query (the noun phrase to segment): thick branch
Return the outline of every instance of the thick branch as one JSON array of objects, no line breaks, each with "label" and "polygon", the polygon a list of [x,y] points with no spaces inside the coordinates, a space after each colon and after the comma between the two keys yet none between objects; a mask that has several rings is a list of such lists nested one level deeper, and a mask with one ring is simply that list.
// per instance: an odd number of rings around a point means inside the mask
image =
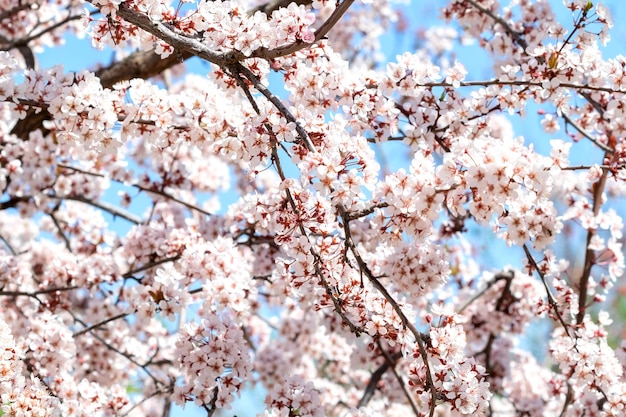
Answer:
[{"label": "thick branch", "polygon": [[[589,279],[591,274],[591,270],[595,262],[595,255],[593,250],[589,247],[591,243],[592,239],[596,232],[595,228],[590,227],[587,231],[584,266],[582,275],[578,284],[579,288],[578,312],[576,316],[576,323],[579,324],[583,322],[586,311],[586,307]],[[598,214],[602,205],[602,196],[604,192],[609,171],[608,169],[602,169],[602,174],[596,183],[593,184],[593,214],[595,218]]]},{"label": "thick branch", "polygon": [[252,15],[258,11],[262,12],[270,16],[272,13],[280,8],[289,6],[289,4],[294,3],[298,5],[304,5],[306,6],[311,4],[313,0],[272,0],[267,3],[260,5],[251,11],[249,14]]},{"label": "thick branch", "polygon": [[383,376],[391,366],[393,366],[402,356],[401,352],[396,352],[390,356],[391,360],[387,359],[388,353],[384,361],[371,375],[370,379],[358,404],[357,408],[365,407],[369,402],[373,396],[377,388],[378,384],[381,380]]},{"label": "thick branch", "polygon": [[246,58],[244,54],[238,51],[218,54],[212,51],[205,45],[198,40],[178,33],[162,22],[153,21],[150,17],[138,11],[131,9],[124,2],[119,7],[117,14],[128,22],[133,24],[167,43],[172,46],[177,50],[188,54],[197,56],[205,60],[220,66],[227,66]]},{"label": "thick branch", "polygon": [[[122,60],[100,69],[95,72],[100,81],[103,88],[110,88],[118,82],[138,78],[147,79],[155,76],[181,62],[181,59],[185,60],[193,55],[183,52],[180,54],[173,54],[166,58],[162,58],[151,50],[149,51],[139,51],[134,53]],[[39,129],[43,129],[43,122],[52,118],[47,109],[42,109],[39,113],[35,113],[35,109],[31,109],[25,118],[17,123],[10,132],[25,140],[28,139],[29,133]],[[48,130],[44,130],[44,134],[47,134]]]},{"label": "thick branch", "polygon": [[[345,0],[340,3],[331,15],[320,27],[315,33],[315,37],[313,44],[325,38],[330,31],[338,22],[354,2],[354,0]],[[292,44],[281,47],[271,50],[260,49],[251,55],[253,56],[269,60],[292,54],[311,45],[311,44],[301,41],[297,41]]]}]

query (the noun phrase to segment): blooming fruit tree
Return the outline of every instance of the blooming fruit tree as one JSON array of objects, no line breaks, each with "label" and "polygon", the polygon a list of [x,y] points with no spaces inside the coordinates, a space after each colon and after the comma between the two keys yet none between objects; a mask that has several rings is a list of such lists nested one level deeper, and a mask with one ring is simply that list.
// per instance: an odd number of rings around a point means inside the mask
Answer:
[{"label": "blooming fruit tree", "polygon": [[[511,0],[452,0],[435,2],[448,26],[427,30],[419,48],[384,63],[380,38],[400,15],[391,0],[166,1],[162,0],[1,0],[0,17],[0,395],[3,416],[167,416],[174,404],[205,409],[207,416],[230,408],[244,389],[260,385],[266,390],[265,407],[250,412],[268,416],[624,416],[626,405],[626,345],[611,323],[610,306],[623,284],[622,221],[614,203],[626,193],[626,58],[602,56],[612,22],[606,7],[587,0]],[[42,68],[38,63],[43,50],[56,47],[73,34],[88,35],[94,48],[112,48],[97,68],[68,72],[63,67]],[[468,228],[504,241],[517,266],[482,266]],[[490,57],[490,78],[471,78],[449,48],[471,40]],[[528,110],[542,115],[544,154],[513,132],[513,127]],[[537,321],[550,329],[536,347],[546,357],[539,359],[520,347]],[[388,148],[408,155],[406,166],[386,163],[382,157]],[[572,236],[580,238],[580,255],[567,257],[561,244]],[[187,64],[204,61],[205,74],[186,72]],[[585,152],[584,163],[570,164],[570,150]]]}]

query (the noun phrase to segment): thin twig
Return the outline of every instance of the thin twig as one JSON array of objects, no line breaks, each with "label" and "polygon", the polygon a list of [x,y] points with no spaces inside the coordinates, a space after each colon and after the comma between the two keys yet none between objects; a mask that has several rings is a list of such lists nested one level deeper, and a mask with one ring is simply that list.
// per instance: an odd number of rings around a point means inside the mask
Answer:
[{"label": "thin twig", "polygon": [[433,417],[436,404],[436,393],[428,358],[423,336],[406,316],[396,301],[378,279],[371,271],[369,267],[360,254],[351,236],[347,211],[343,205],[340,204],[336,206],[339,214],[344,220],[344,233],[345,245],[353,255],[357,262],[359,269],[390,304],[400,319],[404,327],[408,329],[413,334],[418,346],[419,351],[426,370],[426,376],[427,388],[430,392],[431,396],[429,416]]},{"label": "thin twig", "polygon": [[16,256],[17,254],[15,250],[7,239],[2,235],[0,235],[0,239],[8,249],[13,256]]},{"label": "thin twig", "polygon": [[143,221],[141,218],[131,213],[121,209],[110,203],[102,201],[98,201],[89,199],[82,196],[74,195],[62,196],[50,195],[49,197],[62,200],[71,200],[81,202],[86,204],[100,209],[105,211],[109,213],[115,217],[119,217],[128,221],[135,224],[139,224]]},{"label": "thin twig", "polygon": [[[57,166],[61,168],[70,170],[89,175],[103,178],[107,178],[115,182],[134,187],[141,191],[158,195],[187,207],[191,210],[196,211],[207,216],[213,216],[213,214],[191,203],[186,202],[164,191],[152,188],[145,187],[137,184],[126,184],[122,181],[108,177],[104,174],[96,172],[93,172],[67,165],[59,164]],[[136,218],[140,220],[137,224],[143,223],[142,219]]]},{"label": "thin twig", "polygon": [[270,101],[285,118],[288,122],[292,122],[295,124],[297,132],[301,141],[310,152],[316,152],[315,148],[310,139],[308,134],[302,126],[277,96],[274,95],[270,90],[263,86],[259,79],[247,68],[241,64],[237,64],[233,68],[243,74],[254,86],[258,91]]},{"label": "thin twig", "polygon": [[[65,234],[58,220],[54,214],[54,212],[50,212],[49,215],[57,229],[57,230],[65,244],[66,248],[69,252],[72,252],[71,246],[71,242]],[[55,210],[59,207],[58,204]]]},{"label": "thin twig", "polygon": [[546,291],[547,296],[549,304],[552,308],[558,320],[563,327],[567,335],[571,337],[568,326],[565,322],[560,313],[558,309],[558,306],[556,301],[546,280],[544,275],[529,250],[526,244],[522,246],[528,260],[541,279],[542,282]]},{"label": "thin twig", "polygon": [[126,417],[130,415],[134,409],[135,409],[139,407],[144,403],[148,401],[153,398],[162,394],[168,394],[172,392],[173,390],[173,385],[168,386],[170,387],[166,387],[166,390],[157,390],[153,392],[148,395],[145,395],[141,400],[134,404],[133,405],[130,409],[123,414],[120,415],[120,417]]},{"label": "thin twig", "polygon": [[606,152],[612,154],[615,152],[612,148],[600,142],[596,139],[588,132],[581,127],[565,113],[562,113],[561,117],[565,120],[565,122],[575,128],[579,133],[592,142],[592,143]]},{"label": "thin twig", "polygon": [[71,287],[53,288],[39,290],[31,292],[23,291],[3,291],[5,290],[0,291],[0,296],[8,296],[12,297],[21,296],[25,296],[35,298],[39,295],[43,295],[52,293],[69,291],[80,288],[77,286],[69,286]]},{"label": "thin twig", "polygon": [[124,278],[131,278],[136,274],[155,267],[168,262],[174,262],[180,259],[182,257],[179,255],[170,257],[158,260],[149,263],[141,266],[141,267],[128,271],[121,276]]},{"label": "thin twig", "polygon": [[119,319],[127,317],[130,313],[121,313],[117,315],[103,320],[94,324],[72,334],[74,335],[71,335],[75,338],[86,333],[91,332],[91,331],[100,327],[106,324]]},{"label": "thin twig", "polygon": [[44,28],[39,32],[26,38],[21,39],[10,42],[7,46],[3,46],[2,50],[8,50],[12,48],[17,48],[27,46],[28,43],[39,38],[43,35],[56,29],[74,20],[80,19],[83,16],[79,14],[80,15],[68,16],[64,19]]},{"label": "thin twig", "polygon": [[500,274],[498,274],[488,281],[486,286],[480,291],[472,296],[459,310],[458,308],[458,314],[462,314],[464,310],[477,300],[479,298],[485,294],[489,289],[499,281],[499,278]]},{"label": "thin twig", "polygon": [[[310,252],[314,259],[315,276],[319,279],[326,292],[327,296],[331,299],[334,307],[334,311],[338,314],[341,319],[358,338],[363,332],[363,328],[356,325],[348,318],[343,310],[343,306],[342,301],[334,296],[333,291],[326,278],[320,266],[323,263],[321,257],[311,244]],[[278,154],[276,144],[272,144],[272,157],[279,176],[284,183],[286,179]],[[285,194],[287,202],[295,214],[300,219],[300,213],[289,188],[285,188]],[[298,220],[298,229],[302,235],[309,239],[309,234],[307,233],[302,221]]]},{"label": "thin twig", "polygon": [[422,413],[420,413],[413,397],[407,389],[406,385],[401,375],[400,376],[395,367],[396,361],[401,357],[402,357],[401,353],[397,353],[391,356],[383,347],[379,340],[376,341],[378,347],[381,351],[385,359],[385,362],[389,364],[389,367],[394,375],[410,405],[416,417],[420,417]]},{"label": "thin twig", "polygon": [[[508,80],[492,79],[490,80],[484,80],[462,81],[458,82],[460,87],[477,87],[500,86],[520,86],[543,87],[543,83],[541,82],[529,80]],[[593,86],[586,84],[579,84],[567,82],[560,82],[559,87],[575,89],[576,90],[585,90],[612,93],[617,93],[626,94],[626,90],[615,89],[610,87]],[[456,88],[453,84],[445,81],[439,82],[429,82],[416,84],[416,87],[441,87]],[[581,95],[585,94],[583,91]]]},{"label": "thin twig", "polygon": [[512,29],[510,25],[502,18],[479,4],[474,0],[465,0],[469,3],[483,13],[487,15],[502,26],[524,50],[528,47],[527,43],[521,34]]}]

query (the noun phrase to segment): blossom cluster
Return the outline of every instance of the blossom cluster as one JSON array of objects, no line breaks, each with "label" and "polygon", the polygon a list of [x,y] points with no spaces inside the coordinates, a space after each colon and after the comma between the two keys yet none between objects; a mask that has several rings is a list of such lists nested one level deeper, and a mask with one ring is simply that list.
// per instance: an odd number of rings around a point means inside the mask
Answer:
[{"label": "blossom cluster", "polygon": [[206,315],[204,320],[199,324],[191,324],[180,333],[180,337],[177,343],[175,353],[186,377],[185,385],[177,386],[174,396],[182,404],[192,399],[197,405],[209,405],[220,408],[228,407],[234,399],[233,393],[240,391],[244,382],[250,377],[250,359],[242,330],[224,314],[220,315]]},{"label": "blossom cluster", "polygon": [[[465,341],[465,335],[462,327],[454,324],[454,318],[450,318],[447,323],[440,327],[432,329],[429,334],[430,340],[429,353],[434,357],[428,370],[423,363],[414,360],[409,369],[410,386],[416,387],[419,397],[425,404],[429,404],[432,400],[430,392],[424,389],[426,372],[431,372],[433,376],[434,389],[442,400],[449,405],[450,409],[462,415],[479,415],[484,413],[491,396],[488,383],[485,376],[486,369],[473,358],[467,358],[464,353]],[[419,351],[415,351],[413,357],[420,357]]]},{"label": "blossom cluster", "polygon": [[200,35],[204,45],[213,51],[221,53],[235,51],[239,52],[248,57],[259,49],[268,50],[298,42],[312,43],[315,38],[312,25],[315,21],[315,15],[301,5],[291,3],[274,11],[270,16],[259,11],[249,16],[244,1],[201,1],[193,11],[186,16],[177,16],[175,10],[164,1],[139,1],[127,2],[98,0],[93,3],[99,6],[101,11],[110,16],[108,20],[103,19],[96,22],[92,30],[94,44],[102,48],[108,44],[114,46],[126,41],[137,46],[150,47],[152,43],[156,43],[156,49],[163,58],[174,52],[172,46],[148,34],[135,34],[136,30],[117,15],[120,6],[133,9],[147,16],[153,21],[169,24],[180,33],[193,37]]},{"label": "blossom cluster", "polygon": [[60,416],[59,400],[49,393],[39,379],[33,376],[28,378],[23,375],[24,366],[22,361],[24,354],[25,346],[17,345],[16,344],[9,327],[4,321],[0,321],[0,334],[2,353],[0,364],[0,385],[2,392],[2,414],[16,415],[23,414],[27,412],[33,415],[50,416]]}]

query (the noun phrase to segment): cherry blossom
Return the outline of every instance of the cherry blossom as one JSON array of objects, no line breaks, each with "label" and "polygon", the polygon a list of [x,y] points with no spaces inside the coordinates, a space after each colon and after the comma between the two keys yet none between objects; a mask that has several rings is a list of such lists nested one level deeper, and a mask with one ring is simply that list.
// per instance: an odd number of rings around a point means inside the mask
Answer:
[{"label": "cherry blossom", "polygon": [[[130,416],[167,415],[176,406],[198,408],[210,416],[235,408],[251,388],[263,387],[265,396],[253,413],[263,416],[506,416],[621,416],[626,408],[626,350],[618,304],[624,290],[623,207],[626,172],[626,59],[610,50],[613,22],[609,6],[585,0],[547,1],[448,0],[433,4],[442,19],[426,28],[413,27],[408,8],[393,0],[289,1],[56,0],[51,2],[0,0],[0,396],[4,415]],[[45,67],[39,63],[72,37],[84,37],[100,58],[93,68]],[[523,136],[532,123],[536,137]],[[404,36],[418,39],[407,49]]]}]

